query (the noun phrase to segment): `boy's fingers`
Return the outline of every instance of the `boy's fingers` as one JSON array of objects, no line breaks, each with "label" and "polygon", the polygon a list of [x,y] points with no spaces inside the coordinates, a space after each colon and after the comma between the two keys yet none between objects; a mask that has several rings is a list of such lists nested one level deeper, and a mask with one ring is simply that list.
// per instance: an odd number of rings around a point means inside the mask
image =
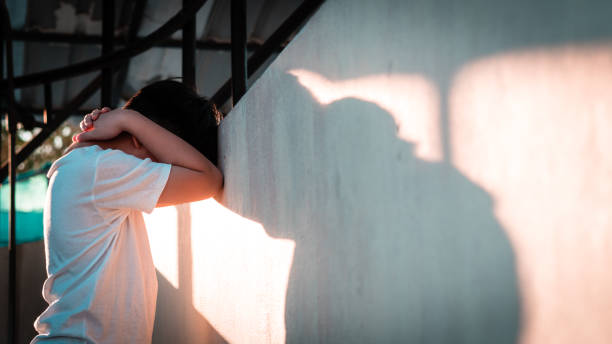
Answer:
[{"label": "boy's fingers", "polygon": [[88,140],[90,135],[89,132],[83,132],[74,136],[73,137],[73,141],[76,142],[83,142]]},{"label": "boy's fingers", "polygon": [[88,118],[92,116],[95,110],[85,115],[79,125],[80,125],[81,130],[83,130],[87,123]]},{"label": "boy's fingers", "polygon": [[99,110],[94,110],[94,112],[92,114],[92,120],[97,120],[101,113],[102,114],[110,111],[112,110],[108,107],[105,107]]},{"label": "boy's fingers", "polygon": [[90,115],[86,115],[84,119],[80,122],[79,126],[82,131],[86,131],[90,129],[93,125],[93,122]]}]

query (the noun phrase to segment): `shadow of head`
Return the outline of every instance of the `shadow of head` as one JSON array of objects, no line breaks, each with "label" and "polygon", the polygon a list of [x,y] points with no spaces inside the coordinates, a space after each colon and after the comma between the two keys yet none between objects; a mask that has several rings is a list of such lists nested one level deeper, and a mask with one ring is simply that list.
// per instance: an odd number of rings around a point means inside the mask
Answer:
[{"label": "shadow of head", "polygon": [[[270,235],[295,240],[296,247],[288,285],[285,317],[288,343],[317,337],[326,342],[474,342],[516,343],[519,326],[519,303],[513,253],[507,238],[494,216],[490,196],[449,164],[426,162],[414,156],[414,145],[398,138],[395,123],[388,113],[372,103],[351,99],[340,100],[323,107],[294,81],[284,93],[292,97],[283,101],[295,104],[292,116],[270,115],[268,120],[275,123],[259,123],[261,127],[284,131],[282,136],[248,133],[249,185],[247,215],[262,223]],[[277,155],[260,158],[268,148]]]}]

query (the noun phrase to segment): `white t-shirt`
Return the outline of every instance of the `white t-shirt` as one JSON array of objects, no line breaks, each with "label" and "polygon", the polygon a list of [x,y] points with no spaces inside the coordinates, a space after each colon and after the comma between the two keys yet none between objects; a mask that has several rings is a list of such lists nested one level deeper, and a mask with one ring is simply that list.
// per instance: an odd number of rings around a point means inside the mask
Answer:
[{"label": "white t-shirt", "polygon": [[95,145],[76,149],[54,162],[48,173],[50,179],[44,211],[44,236],[47,273],[48,277],[43,286],[43,296],[50,306],[36,319],[34,326],[39,333],[31,343],[151,343],[157,292],[157,281],[142,212],[150,213],[155,207],[169,175],[171,165],[153,162],[149,159],[142,160],[118,150],[103,149]]}]

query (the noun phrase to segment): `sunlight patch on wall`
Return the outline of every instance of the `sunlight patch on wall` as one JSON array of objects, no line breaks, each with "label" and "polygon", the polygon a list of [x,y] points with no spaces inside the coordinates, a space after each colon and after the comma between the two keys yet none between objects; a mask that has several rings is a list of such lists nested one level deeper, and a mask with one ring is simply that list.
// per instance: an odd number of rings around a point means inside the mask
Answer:
[{"label": "sunlight patch on wall", "polygon": [[390,74],[372,75],[351,79],[334,81],[314,72],[302,69],[293,69],[288,72],[297,77],[299,83],[305,87],[320,104],[327,105],[345,98],[354,98],[373,103],[385,110],[392,116],[397,127],[397,136],[401,139],[416,144],[415,155],[420,158],[427,161],[441,161],[443,157],[442,147],[440,137],[440,127],[439,94],[435,85],[423,76],[403,74]]},{"label": "sunlight patch on wall", "polygon": [[295,246],[294,240],[278,239],[269,237],[262,225],[239,215],[222,206],[212,199],[191,203],[192,224],[193,282],[193,305],[225,339],[233,343],[259,342],[266,343],[285,343],[285,301],[290,270],[292,263]]},{"label": "sunlight patch on wall", "polygon": [[165,277],[174,288],[179,288],[178,249],[177,226],[177,208],[173,206],[169,207],[156,208],[151,214],[144,214],[145,225],[148,230],[148,236],[154,263],[159,273]]},{"label": "sunlight patch on wall", "polygon": [[599,343],[610,342],[612,331],[608,324],[612,316],[612,278],[609,267],[612,260],[612,153],[612,44],[592,44],[541,48],[489,57],[467,65],[457,74],[451,89],[449,103],[449,116],[453,162],[459,170],[492,194],[496,201],[496,214],[506,230],[514,246],[523,302],[523,343],[574,343],[578,342]]}]

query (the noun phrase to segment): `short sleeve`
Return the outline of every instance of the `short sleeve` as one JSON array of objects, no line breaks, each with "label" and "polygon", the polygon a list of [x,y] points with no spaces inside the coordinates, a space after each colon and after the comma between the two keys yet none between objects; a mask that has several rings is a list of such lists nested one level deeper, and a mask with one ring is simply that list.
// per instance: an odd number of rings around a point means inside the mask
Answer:
[{"label": "short sleeve", "polygon": [[149,213],[153,211],[166,184],[172,165],[161,163],[157,163],[148,158],[143,160],[118,150],[106,150],[97,159],[93,190],[93,200],[98,208],[117,209],[131,209],[143,211]]}]

